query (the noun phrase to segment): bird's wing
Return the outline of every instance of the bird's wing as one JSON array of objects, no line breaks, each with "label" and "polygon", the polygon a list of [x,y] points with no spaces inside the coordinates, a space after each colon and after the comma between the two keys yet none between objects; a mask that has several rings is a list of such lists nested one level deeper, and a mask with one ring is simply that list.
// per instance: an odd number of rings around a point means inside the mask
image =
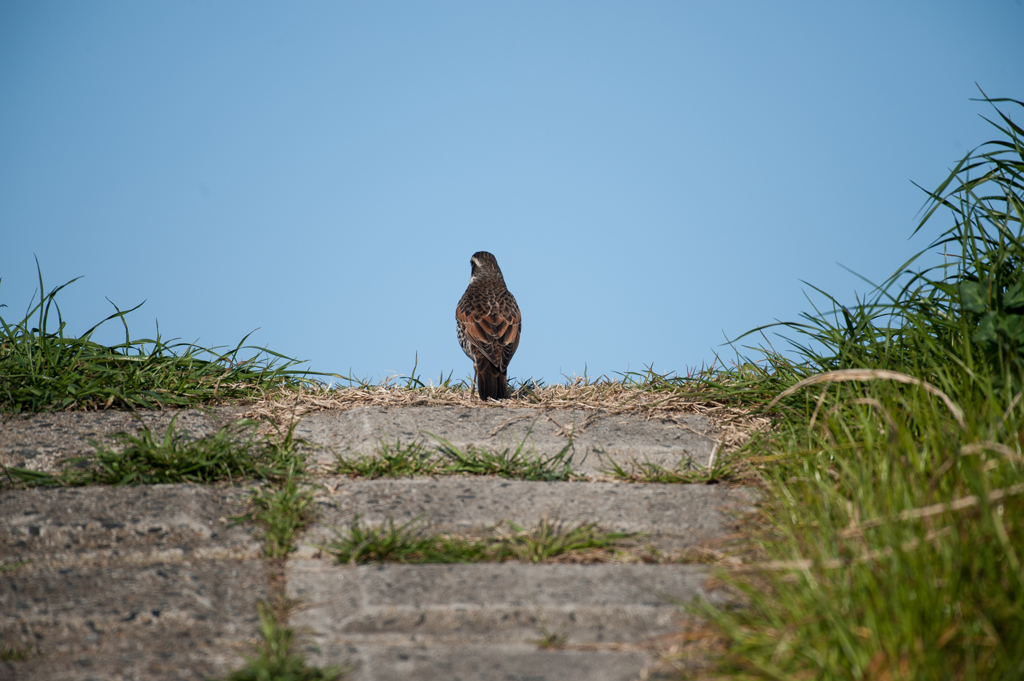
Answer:
[{"label": "bird's wing", "polygon": [[475,306],[459,306],[456,311],[456,317],[464,325],[465,331],[473,347],[501,371],[505,370],[519,343],[521,320],[518,308],[513,302],[512,307],[500,306],[507,309],[491,309],[484,311]]}]

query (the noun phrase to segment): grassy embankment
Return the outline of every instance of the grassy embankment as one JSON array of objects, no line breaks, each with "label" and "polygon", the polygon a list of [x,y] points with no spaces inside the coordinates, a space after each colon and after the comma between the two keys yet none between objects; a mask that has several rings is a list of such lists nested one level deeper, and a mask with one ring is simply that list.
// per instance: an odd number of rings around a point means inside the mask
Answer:
[{"label": "grassy embankment", "polygon": [[[79,337],[67,335],[56,297],[69,282],[46,293],[40,272],[39,285],[41,300],[20,321],[12,323],[0,317],[0,413],[13,415],[55,410],[138,409],[209,405],[225,401],[254,399],[274,390],[293,390],[313,384],[309,374],[292,369],[298,362],[268,350],[244,346],[246,339],[227,352],[157,339],[132,339],[124,317],[133,310],[118,311],[100,323],[118,320],[124,324],[125,342],[109,347],[91,340],[98,324]],[[60,475],[4,467],[0,487],[236,481],[261,481],[263,486],[253,491],[250,518],[262,526],[272,573],[280,573],[283,556],[293,549],[296,534],[311,520],[312,493],[299,487],[306,464],[289,431],[257,438],[257,422],[245,420],[230,424],[211,436],[196,440],[176,431],[173,419],[162,439],[144,427],[138,435],[124,434],[113,437],[115,447],[96,441],[97,453],[86,461],[70,461]],[[330,681],[341,677],[343,669],[310,667],[292,647],[292,633],[286,624],[290,605],[283,592],[283,580],[273,580],[271,601],[259,603],[261,642],[247,665],[229,676],[230,681]],[[0,659],[14,660],[33,655],[33,651],[4,647]]]},{"label": "grassy embankment", "polygon": [[[924,231],[946,214],[954,220],[921,255],[902,267],[869,298],[846,308],[831,297],[832,309],[788,325],[800,355],[794,363],[769,351],[740,369],[702,381],[701,391],[717,381],[720,401],[765,407],[778,414],[773,428],[750,442],[739,457],[748,465],[756,465],[770,494],[763,512],[762,559],[752,572],[731,575],[750,601],[743,610],[706,609],[720,638],[721,673],[730,679],[1024,679],[1024,232],[1024,130],[1010,119],[1024,104],[1011,100],[991,100],[998,137],[968,154],[933,193],[917,231]],[[928,252],[947,254],[941,265],[915,272],[912,268]]]},{"label": "grassy embankment", "polygon": [[[748,595],[748,608],[723,611],[706,608],[721,657],[720,673],[735,678],[808,679],[1016,679],[1024,676],[1024,412],[1024,132],[997,108],[998,138],[968,155],[934,193],[918,231],[929,229],[942,214],[955,218],[923,253],[945,253],[943,265],[918,272],[907,262],[868,299],[846,307],[831,299],[833,309],[787,325],[795,336],[796,360],[766,350],[735,368],[676,378],[647,375],[617,382],[521,390],[519,397],[532,402],[654,411],[685,403],[743,415],[770,414],[773,423],[737,451],[717,459],[713,472],[634,470],[620,473],[635,480],[686,481],[757,477],[770,493],[764,506],[758,560],[729,576]],[[56,409],[182,405],[294,392],[314,386],[291,370],[290,360],[268,352],[262,360],[237,360],[241,348],[200,361],[200,350],[187,345],[181,353],[161,341],[130,341],[111,349],[78,339],[45,332],[58,287],[39,304],[37,323],[4,324],[0,345],[0,410],[11,412]],[[286,437],[257,446],[240,462],[218,464],[232,476],[265,478],[270,484],[254,497],[253,516],[267,528],[268,556],[285,556],[308,514],[309,499],[295,484],[304,463]],[[466,386],[421,387],[413,376],[402,395],[364,385],[347,392],[312,390],[316,403],[471,402]],[[288,652],[288,631],[266,610],[267,643],[255,665],[299,664]],[[347,474],[401,474],[411,457],[395,448],[394,469],[384,473],[368,460],[340,462]],[[416,455],[411,463],[440,467],[434,473],[468,473]],[[340,543],[334,547],[339,559],[352,559]],[[993,100],[1004,108],[1024,105],[1008,100]]]}]

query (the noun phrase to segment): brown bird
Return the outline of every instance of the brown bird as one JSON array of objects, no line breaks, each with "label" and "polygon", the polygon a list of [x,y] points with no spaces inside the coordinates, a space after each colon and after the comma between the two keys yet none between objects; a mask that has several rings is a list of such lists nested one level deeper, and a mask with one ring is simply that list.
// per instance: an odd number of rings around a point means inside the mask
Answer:
[{"label": "brown bird", "polygon": [[474,371],[479,395],[482,400],[507,398],[507,367],[519,344],[522,323],[521,314],[515,299],[508,290],[495,257],[491,253],[480,251],[471,257],[471,280],[456,309],[457,332],[459,342],[467,356],[474,362]]}]

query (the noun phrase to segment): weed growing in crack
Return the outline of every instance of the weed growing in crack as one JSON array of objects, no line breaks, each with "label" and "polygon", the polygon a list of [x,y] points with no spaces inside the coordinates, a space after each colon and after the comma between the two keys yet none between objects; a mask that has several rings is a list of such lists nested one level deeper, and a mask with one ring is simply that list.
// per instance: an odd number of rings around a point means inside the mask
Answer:
[{"label": "weed growing in crack", "polygon": [[472,447],[463,451],[444,438],[431,435],[439,444],[433,451],[417,443],[403,445],[400,441],[393,445],[381,442],[375,455],[361,455],[354,458],[337,457],[336,473],[369,478],[450,475],[492,475],[511,479],[541,481],[566,481],[578,477],[566,460],[572,447],[572,440],[558,453],[546,458],[536,454],[532,456],[524,452],[525,438],[514,450],[506,448],[500,452],[491,452],[481,448]]},{"label": "weed growing in crack", "polygon": [[346,531],[337,532],[337,538],[319,548],[336,557],[337,562],[350,564],[377,562],[422,563],[501,562],[508,560],[536,563],[571,554],[615,550],[624,541],[635,538],[634,534],[602,532],[595,524],[570,526],[543,520],[531,531],[511,522],[507,522],[507,529],[482,538],[462,537],[434,534],[424,534],[418,531],[418,518],[396,527],[392,518],[386,525],[364,527],[357,516]]},{"label": "weed growing in crack", "polygon": [[687,459],[683,460],[678,470],[666,468],[655,463],[633,460],[624,465],[606,455],[607,465],[600,472],[626,481],[644,483],[687,484],[713,484],[732,481],[737,475],[731,462],[716,457],[710,468],[702,467]]},{"label": "weed growing in crack", "polygon": [[442,462],[437,458],[437,454],[416,443],[403,445],[399,439],[393,446],[383,441],[379,445],[375,455],[361,455],[355,458],[338,457],[336,467],[337,474],[356,476],[371,479],[383,477],[408,477],[418,475],[436,475],[444,473]]},{"label": "weed growing in crack", "polygon": [[66,463],[61,473],[57,475],[13,467],[3,468],[9,484],[25,486],[78,486],[92,484],[112,485],[235,482],[254,479],[271,480],[284,479],[302,471],[302,460],[294,451],[296,444],[290,429],[284,436],[256,438],[258,423],[250,420],[236,421],[203,438],[192,439],[176,428],[177,415],[170,422],[162,439],[146,426],[139,434],[119,433],[109,438],[122,447],[118,449],[96,441],[89,441],[98,449],[94,455],[73,459]]},{"label": "weed growing in crack", "polygon": [[17,661],[27,659],[33,655],[33,651],[27,648],[20,647],[4,644],[0,646],[0,661]]},{"label": "weed growing in crack", "polygon": [[480,475],[494,475],[506,478],[535,481],[566,481],[577,477],[566,459],[572,448],[571,438],[561,451],[545,459],[535,452],[533,456],[524,453],[526,438],[513,450],[506,448],[499,452],[491,452],[474,446],[463,452],[447,440],[431,434],[439,444],[439,451],[447,460],[447,472],[457,474]]},{"label": "weed growing in crack", "polygon": [[307,665],[303,656],[292,651],[293,641],[293,633],[291,629],[280,624],[277,615],[269,604],[262,602],[258,605],[261,622],[261,641],[258,647],[258,657],[250,658],[246,667],[227,676],[225,681],[336,681],[348,672],[346,668],[335,666],[324,668],[311,667]]},{"label": "weed growing in crack", "polygon": [[269,486],[253,490],[250,502],[254,509],[237,520],[252,520],[264,527],[265,553],[269,558],[283,558],[295,549],[295,536],[315,518],[315,508],[312,489],[302,489],[294,476],[289,476],[283,485],[278,487]]},{"label": "weed growing in crack", "polygon": [[[253,489],[250,498],[251,511],[234,519],[236,523],[252,520],[264,528],[264,554],[281,569],[288,554],[295,550],[296,537],[314,518],[316,509],[311,487],[301,485],[306,463],[298,446],[304,442],[294,437],[294,424],[286,433],[267,438],[265,446],[283,462],[288,462],[287,476],[268,479],[265,486]],[[293,603],[285,595],[283,581],[272,581],[271,590],[276,608],[269,602],[260,602],[261,638],[258,657],[250,658],[246,667],[229,675],[226,681],[336,681],[349,671],[337,666],[318,668],[307,665],[303,654],[293,650],[293,632],[285,622]]]}]

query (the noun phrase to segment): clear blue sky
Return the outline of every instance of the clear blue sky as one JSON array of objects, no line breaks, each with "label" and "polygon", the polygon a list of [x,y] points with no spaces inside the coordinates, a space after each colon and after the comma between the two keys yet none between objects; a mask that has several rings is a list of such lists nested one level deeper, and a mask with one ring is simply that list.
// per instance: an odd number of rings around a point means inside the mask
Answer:
[{"label": "clear blue sky", "polygon": [[[524,314],[523,338],[509,375],[559,381],[563,375],[643,369],[676,370],[709,362],[725,338],[808,309],[803,279],[848,300],[866,287],[837,263],[880,281],[937,232],[907,241],[925,196],[910,181],[933,188],[967,150],[991,137],[975,82],[991,95],[1024,99],[1024,8],[1019,0],[884,2],[210,2],[0,2],[0,300],[6,320],[20,318],[36,286],[34,254],[49,287],[85,275],[59,298],[70,331],[80,333],[110,312],[148,301],[128,319],[136,336],[164,335],[207,345],[232,345],[258,326],[250,341],[310,361],[312,368],[371,378],[410,371],[417,352],[421,375],[472,374],[455,338],[454,308],[469,279],[469,257],[477,250],[493,251]],[[98,339],[113,343],[124,333],[112,324]]]}]

